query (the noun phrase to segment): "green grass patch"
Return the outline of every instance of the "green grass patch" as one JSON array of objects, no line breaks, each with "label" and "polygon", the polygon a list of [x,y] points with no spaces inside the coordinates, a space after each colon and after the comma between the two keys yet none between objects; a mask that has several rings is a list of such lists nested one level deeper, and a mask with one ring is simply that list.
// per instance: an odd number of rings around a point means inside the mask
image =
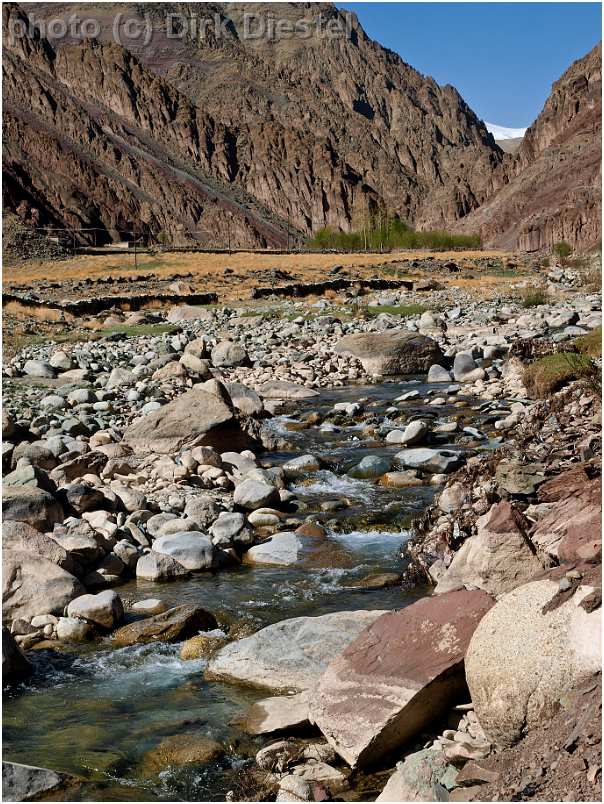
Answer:
[{"label": "green grass patch", "polygon": [[521,306],[524,308],[531,308],[547,304],[549,303],[549,298],[547,293],[541,289],[537,288],[524,292],[521,299]]},{"label": "green grass patch", "polygon": [[523,379],[529,394],[534,398],[543,398],[556,391],[572,380],[585,379],[596,382],[599,375],[599,370],[589,355],[569,352],[560,352],[542,357],[525,367]]},{"label": "green grass patch", "polygon": [[439,230],[431,231],[415,231],[403,221],[394,219],[376,223],[375,219],[360,231],[345,232],[326,227],[318,231],[307,243],[309,247],[320,249],[334,249],[355,252],[366,250],[377,251],[384,249],[423,249],[427,248],[440,250],[481,248],[482,244],[479,235],[458,235]]},{"label": "green grass patch", "polygon": [[369,315],[374,316],[384,313],[404,317],[409,317],[417,315],[420,315],[428,309],[428,308],[421,304],[417,303],[418,304],[396,305],[387,305],[369,306],[366,308]]},{"label": "green grass patch", "polygon": [[175,334],[180,328],[170,324],[140,324],[131,326],[123,325],[113,326],[103,331],[103,334],[121,334],[127,337],[152,336],[156,336],[166,334]]},{"label": "green grass patch", "polygon": [[515,279],[524,275],[519,268],[513,268],[501,265],[494,265],[492,266],[488,266],[483,269],[480,267],[476,269],[471,269],[479,271],[481,275],[505,278]]},{"label": "green grass patch", "polygon": [[90,330],[76,330],[59,333],[26,334],[19,337],[16,345],[18,350],[33,346],[38,346],[49,343],[68,344],[93,340],[99,340],[102,336],[99,332]]},{"label": "green grass patch", "polygon": [[572,252],[572,247],[565,241],[561,241],[554,244],[552,248],[553,253],[558,257],[563,259],[568,257]]},{"label": "green grass patch", "polygon": [[585,335],[579,337],[573,341],[573,345],[577,348],[580,353],[594,358],[602,356],[602,326]]}]

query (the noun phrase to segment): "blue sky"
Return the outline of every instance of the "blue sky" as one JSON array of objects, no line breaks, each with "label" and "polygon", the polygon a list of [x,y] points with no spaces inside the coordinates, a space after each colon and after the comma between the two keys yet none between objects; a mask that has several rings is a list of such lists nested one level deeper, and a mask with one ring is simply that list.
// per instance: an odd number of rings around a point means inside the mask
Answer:
[{"label": "blue sky", "polygon": [[479,117],[491,123],[512,127],[524,127],[531,124],[540,111],[553,83],[573,61],[585,55],[601,38],[601,5],[597,3],[508,3],[483,2],[479,3],[338,3],[338,8],[354,10],[369,36],[397,53],[409,64],[424,74],[431,75],[439,84],[452,83]]}]

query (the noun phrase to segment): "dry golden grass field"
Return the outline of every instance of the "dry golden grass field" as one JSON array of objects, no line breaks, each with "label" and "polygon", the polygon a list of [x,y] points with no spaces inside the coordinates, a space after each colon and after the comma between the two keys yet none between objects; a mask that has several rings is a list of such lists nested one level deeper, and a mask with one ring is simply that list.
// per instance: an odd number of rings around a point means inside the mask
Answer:
[{"label": "dry golden grass field", "polygon": [[[270,284],[270,272],[277,270],[289,273],[292,281],[313,282],[328,279],[330,270],[339,265],[345,267],[353,277],[366,277],[376,273],[376,266],[395,264],[404,271],[404,263],[417,259],[455,260],[459,264],[472,259],[490,257],[505,257],[506,253],[497,251],[436,252],[416,251],[403,251],[390,253],[324,254],[302,253],[280,254],[240,252],[230,254],[208,253],[143,253],[138,255],[136,265],[133,254],[84,255],[57,262],[30,261],[4,268],[3,279],[5,284],[26,284],[32,287],[39,281],[61,282],[66,280],[95,279],[109,276],[126,278],[135,274],[152,274],[159,279],[178,273],[192,273],[193,277],[189,280],[198,290],[218,292],[220,300],[248,299],[253,287]],[[277,284],[285,284],[288,280],[279,280]],[[227,268],[232,272],[224,274]]]}]

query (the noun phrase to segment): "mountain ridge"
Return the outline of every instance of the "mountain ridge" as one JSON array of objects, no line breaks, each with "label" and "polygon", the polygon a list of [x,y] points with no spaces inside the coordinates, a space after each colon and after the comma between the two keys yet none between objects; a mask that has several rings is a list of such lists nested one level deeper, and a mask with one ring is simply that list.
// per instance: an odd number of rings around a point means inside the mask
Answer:
[{"label": "mountain ridge", "polygon": [[[438,85],[368,38],[354,21],[350,38],[333,43],[321,53],[313,42],[275,47],[264,44],[242,44],[236,37],[237,5],[229,6],[231,39],[203,44],[199,69],[173,58],[191,47],[189,43],[151,48],[146,60],[162,58],[161,75],[148,69],[131,54],[126,60],[104,43],[63,44],[54,48],[55,78],[75,95],[80,108],[71,112],[82,120],[86,115],[76,84],[86,78],[86,101],[97,100],[97,107],[109,106],[113,114],[129,119],[132,99],[112,73],[114,60],[130,82],[141,82],[134,91],[148,97],[147,87],[154,87],[172,103],[184,108],[183,96],[204,115],[191,112],[202,138],[220,128],[220,146],[226,149],[227,161],[222,165],[208,158],[200,159],[201,167],[220,180],[229,192],[237,187],[279,219],[282,232],[290,225],[304,236],[323,226],[357,228],[373,215],[399,216],[420,227],[443,226],[469,212],[487,197],[492,170],[504,157],[482,124],[453,87]],[[16,66],[4,88],[9,105],[20,84],[29,82],[29,65],[22,63],[20,76]],[[108,58],[96,62],[97,77],[80,71],[88,60],[81,55],[94,50]],[[194,229],[198,212],[189,211],[182,202],[176,204],[177,212]],[[55,121],[42,103],[36,110],[39,128]],[[9,169],[13,188],[19,189],[18,173],[27,169],[13,149],[18,169]],[[123,187],[123,218],[140,214],[137,202],[127,204]],[[103,224],[107,214],[100,199],[95,201],[97,223]],[[30,141],[28,157],[34,164],[39,160]],[[166,215],[157,215],[163,228],[171,228]],[[337,16],[340,12],[325,4],[322,12]],[[43,184],[39,175],[28,177],[36,188]],[[71,13],[77,5],[61,4],[62,13]],[[150,179],[140,190],[153,197]],[[59,89],[45,86],[41,91],[46,97]],[[290,4],[280,7],[297,14],[298,8]],[[167,112],[153,104],[154,112],[160,117]],[[224,15],[224,4],[210,7]],[[13,208],[20,202],[19,195],[11,200]],[[56,202],[52,207],[56,218],[60,211]],[[8,143],[14,130],[8,125]],[[238,242],[247,240],[241,231]],[[184,4],[171,4],[182,11]],[[180,142],[189,156],[191,149]]]},{"label": "mountain ridge", "polygon": [[525,134],[515,155],[504,167],[505,179],[501,189],[482,206],[453,228],[459,231],[479,232],[488,244],[505,248],[515,247],[529,251],[538,251],[560,241],[567,241],[573,249],[588,250],[596,246],[601,239],[601,106],[602,79],[601,42],[583,57],[575,61],[554,84],[541,112]]},{"label": "mountain ridge", "polygon": [[[524,214],[522,203],[499,207],[511,184],[540,157],[547,136],[561,136],[567,110],[561,93],[551,108],[546,128],[529,128],[515,156],[505,152],[451,84],[441,86],[368,37],[353,14],[348,17],[330,4],[203,4],[204,13],[214,15],[222,27],[220,37],[211,30],[202,42],[186,36],[170,39],[166,13],[178,14],[185,21],[200,11],[198,3],[120,4],[39,3],[3,6],[4,72],[5,207],[32,224],[98,228],[101,241],[116,240],[133,228],[174,242],[241,247],[281,246],[302,240],[324,226],[351,231],[386,217],[399,217],[419,229],[436,228],[480,232],[486,242],[543,248],[551,235],[526,237],[517,219]],[[242,38],[243,14],[274,15],[276,8],[284,19],[295,22],[301,13],[348,25],[345,36],[324,43],[319,37],[272,42]],[[95,40],[67,36],[56,40],[34,33],[12,43],[6,36],[29,9],[43,30],[50,19],[65,19],[83,9],[98,16],[99,30]],[[150,42],[129,41],[127,48],[113,42],[112,20],[125,9],[148,27]],[[575,226],[569,230],[573,245],[580,247],[592,237]]]}]

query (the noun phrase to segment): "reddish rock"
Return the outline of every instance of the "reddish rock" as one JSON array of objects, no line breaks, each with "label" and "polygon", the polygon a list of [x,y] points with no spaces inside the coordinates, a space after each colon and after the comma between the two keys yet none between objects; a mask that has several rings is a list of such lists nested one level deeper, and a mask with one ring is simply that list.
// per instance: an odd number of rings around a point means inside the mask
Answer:
[{"label": "reddish rock", "polygon": [[326,530],[319,524],[311,522],[305,522],[297,528],[295,532],[301,535],[314,538],[327,538]]},{"label": "reddish rock", "polygon": [[465,652],[475,628],[495,601],[485,592],[464,590],[422,599],[399,611],[389,612],[380,617],[333,660],[321,678],[311,702],[309,716],[344,760],[354,767],[366,767],[398,748],[443,714],[456,698],[465,692],[464,661]]},{"label": "reddish rock", "polygon": [[546,515],[538,521],[531,535],[532,541],[547,554],[556,557],[561,562],[571,563],[578,560],[583,561],[597,560],[601,552],[602,512],[601,503],[602,486],[601,477],[586,483],[572,494],[556,503]]},{"label": "reddish rock", "polygon": [[588,527],[584,530],[575,526],[570,527],[558,546],[558,558],[562,564],[568,564],[578,562],[597,563],[601,562],[602,553],[601,520],[601,511],[593,527]]},{"label": "reddish rock", "polygon": [[583,466],[576,466],[569,470],[553,477],[542,484],[539,489],[537,494],[539,502],[557,502],[568,497],[573,494],[582,490],[589,482],[589,478]]}]

